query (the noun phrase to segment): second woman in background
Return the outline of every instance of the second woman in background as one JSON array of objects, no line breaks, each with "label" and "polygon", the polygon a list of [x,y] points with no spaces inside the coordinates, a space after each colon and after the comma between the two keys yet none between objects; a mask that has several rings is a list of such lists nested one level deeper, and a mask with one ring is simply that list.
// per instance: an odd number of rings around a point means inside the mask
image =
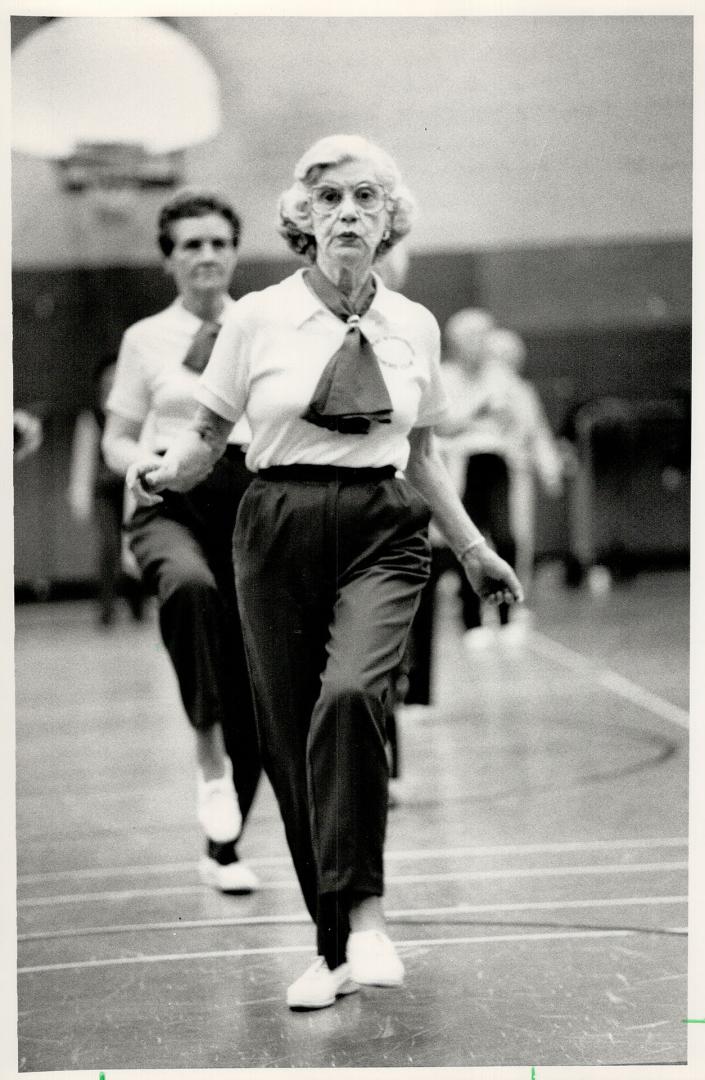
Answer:
[{"label": "second woman in background", "polygon": [[[256,791],[261,771],[253,709],[237,607],[231,553],[234,524],[239,502],[251,479],[242,448],[250,437],[246,422],[233,429],[216,469],[187,495],[170,492],[158,506],[138,507],[127,524],[129,542],[146,584],[157,593],[161,634],[176,674],[185,711],[194,731],[197,762],[197,815],[206,838],[206,852],[199,865],[203,880],[224,892],[250,892],[258,885],[253,870],[238,858],[236,844]],[[197,407],[193,394],[223,321],[234,302],[227,293],[235,269],[240,231],[239,218],[228,202],[208,191],[184,190],[172,198],[160,211],[158,240],[166,273],[173,278],[179,295],[166,309],[131,326],[123,337],[113,386],[109,397],[103,447],[108,465],[123,475],[147,454],[152,463],[192,421]]]}]

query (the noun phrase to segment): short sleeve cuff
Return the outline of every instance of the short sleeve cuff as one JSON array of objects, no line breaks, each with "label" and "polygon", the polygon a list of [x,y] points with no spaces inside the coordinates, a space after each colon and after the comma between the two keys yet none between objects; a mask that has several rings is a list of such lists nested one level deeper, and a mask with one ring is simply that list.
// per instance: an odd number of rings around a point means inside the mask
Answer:
[{"label": "short sleeve cuff", "polygon": [[207,388],[201,383],[196,390],[195,397],[197,401],[218,415],[232,423],[236,422],[242,414],[242,410],[237,409]]},{"label": "short sleeve cuff", "polygon": [[122,418],[138,423],[143,423],[148,415],[149,409],[138,405],[134,402],[126,401],[110,396],[107,401],[105,407],[106,412],[110,412]]}]

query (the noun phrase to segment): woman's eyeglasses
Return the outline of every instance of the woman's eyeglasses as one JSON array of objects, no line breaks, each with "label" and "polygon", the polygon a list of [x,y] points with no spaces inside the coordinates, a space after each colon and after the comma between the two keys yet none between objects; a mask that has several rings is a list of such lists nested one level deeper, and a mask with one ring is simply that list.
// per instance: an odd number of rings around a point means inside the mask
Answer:
[{"label": "woman's eyeglasses", "polygon": [[350,188],[329,184],[321,184],[316,186],[311,190],[310,201],[311,210],[316,214],[325,215],[335,212],[341,205],[346,193],[350,194],[355,205],[359,211],[366,213],[377,213],[384,207],[386,198],[385,190],[381,185],[366,182]]}]

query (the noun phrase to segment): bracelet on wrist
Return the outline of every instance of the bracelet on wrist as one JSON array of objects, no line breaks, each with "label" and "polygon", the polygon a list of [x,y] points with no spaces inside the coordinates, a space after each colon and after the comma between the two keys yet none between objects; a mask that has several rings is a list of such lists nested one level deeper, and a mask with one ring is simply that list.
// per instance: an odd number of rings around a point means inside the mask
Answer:
[{"label": "bracelet on wrist", "polygon": [[460,563],[463,559],[468,553],[487,542],[483,536],[479,536],[456,553],[456,557]]}]

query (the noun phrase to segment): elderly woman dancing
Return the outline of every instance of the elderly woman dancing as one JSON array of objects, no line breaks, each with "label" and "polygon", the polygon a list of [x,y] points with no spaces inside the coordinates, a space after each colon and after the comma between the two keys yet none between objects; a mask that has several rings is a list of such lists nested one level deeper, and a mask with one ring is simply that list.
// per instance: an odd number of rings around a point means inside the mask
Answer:
[{"label": "elderly woman dancing", "polygon": [[280,232],[309,264],[278,284],[242,298],[227,317],[196,395],[202,404],[192,430],[177,439],[156,468],[154,459],[135,464],[128,481],[140,502],[150,503],[162,489],[186,490],[205,476],[222,453],[232,426],[244,412],[253,430],[246,463],[257,475],[240,505],[234,539],[234,562],[264,766],[276,794],[304,900],[317,928],[317,960],[286,992],[292,1009],[323,1008],[361,985],[398,986],[405,968],[386,932],[382,905],[388,774],[384,740],[385,707],[429,566],[428,524],[432,512],[478,594],[497,603],[521,600],[521,587],[511,567],[491,550],[465,511],[434,447],[433,426],[445,410],[439,374],[439,328],[427,309],[384,287],[372,264],[409,232],[414,203],[389,155],[359,136],[335,136],[319,140],[295,166],[295,183],[279,200]]}]

